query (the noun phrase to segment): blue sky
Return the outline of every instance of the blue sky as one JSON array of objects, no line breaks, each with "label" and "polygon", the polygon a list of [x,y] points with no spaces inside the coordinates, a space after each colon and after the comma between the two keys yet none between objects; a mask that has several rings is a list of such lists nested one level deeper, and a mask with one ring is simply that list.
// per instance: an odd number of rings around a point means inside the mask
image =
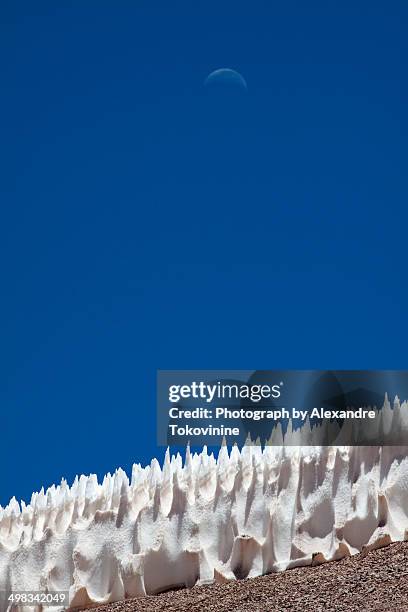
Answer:
[{"label": "blue sky", "polygon": [[[1,163],[0,408],[2,425],[0,503],[5,504],[12,495],[26,500],[33,491],[79,473],[103,473],[164,454],[155,441],[155,378],[157,369],[358,368],[406,368],[407,88],[406,72],[408,11],[406,2],[150,2],[4,2],[0,24],[2,134],[0,147]],[[209,71],[225,66],[239,70],[248,82],[248,94],[210,99],[202,84]]]}]

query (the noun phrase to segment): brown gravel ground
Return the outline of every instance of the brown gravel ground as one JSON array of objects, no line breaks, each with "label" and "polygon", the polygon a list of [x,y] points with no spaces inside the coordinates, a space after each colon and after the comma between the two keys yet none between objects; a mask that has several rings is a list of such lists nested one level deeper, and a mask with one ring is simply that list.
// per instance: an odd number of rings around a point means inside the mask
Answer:
[{"label": "brown gravel ground", "polygon": [[313,567],[294,568],[281,573],[250,579],[230,582],[223,584],[213,584],[166,592],[158,595],[137,598],[93,608],[91,612],[184,612],[282,612],[286,611],[309,612],[353,611],[366,612],[408,612],[408,542],[401,542],[367,553]]}]

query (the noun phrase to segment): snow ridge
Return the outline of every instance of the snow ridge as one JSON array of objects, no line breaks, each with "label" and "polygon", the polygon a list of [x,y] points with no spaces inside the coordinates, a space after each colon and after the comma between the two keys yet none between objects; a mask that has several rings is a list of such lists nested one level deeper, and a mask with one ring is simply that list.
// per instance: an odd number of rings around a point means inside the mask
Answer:
[{"label": "snow ridge", "polygon": [[[167,450],[162,470],[155,458],[148,467],[133,465],[131,481],[121,468],[98,483],[95,475],[77,477],[70,488],[64,479],[60,485],[33,494],[29,505],[12,500],[6,508],[0,508],[0,591],[19,590],[69,590],[71,606],[113,601],[143,594],[152,594],[179,585],[191,586],[199,582],[251,577],[296,566],[319,563],[408,538],[408,447],[347,447],[257,446],[245,445],[242,449],[221,447],[217,459],[205,449],[198,454],[186,450],[184,465],[180,455],[171,456]],[[7,610],[7,603],[0,593],[0,611]]]}]

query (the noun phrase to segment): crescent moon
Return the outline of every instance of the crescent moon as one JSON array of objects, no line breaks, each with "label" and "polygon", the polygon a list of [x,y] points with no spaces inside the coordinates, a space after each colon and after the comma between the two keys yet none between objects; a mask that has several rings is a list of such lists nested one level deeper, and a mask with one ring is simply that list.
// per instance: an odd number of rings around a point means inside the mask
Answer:
[{"label": "crescent moon", "polygon": [[214,84],[228,84],[235,85],[247,90],[247,85],[246,81],[242,75],[238,72],[232,69],[228,68],[222,68],[215,70],[208,75],[204,82],[204,86],[208,86]]}]

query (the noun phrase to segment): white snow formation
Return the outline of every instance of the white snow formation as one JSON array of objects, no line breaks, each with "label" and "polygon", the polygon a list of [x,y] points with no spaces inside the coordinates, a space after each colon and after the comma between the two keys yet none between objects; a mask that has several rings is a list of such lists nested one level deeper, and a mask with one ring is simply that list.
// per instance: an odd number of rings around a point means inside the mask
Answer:
[{"label": "white snow formation", "polygon": [[[145,594],[154,594],[175,586],[256,576],[297,566],[320,563],[408,538],[408,446],[312,446],[269,446],[245,445],[242,449],[221,447],[217,459],[204,448],[200,454],[191,454],[187,447],[184,466],[180,455],[170,457],[168,450],[162,470],[155,458],[146,468],[134,464],[130,482],[124,471],[119,469],[99,484],[95,475],[77,477],[70,488],[64,479],[60,485],[33,494],[29,506],[12,499],[7,508],[0,508],[0,593],[12,590],[68,591],[71,606],[114,601]],[[385,404],[394,419],[398,411],[408,408],[397,400],[393,408]],[[4,594],[0,610],[7,610],[8,604]]]}]

